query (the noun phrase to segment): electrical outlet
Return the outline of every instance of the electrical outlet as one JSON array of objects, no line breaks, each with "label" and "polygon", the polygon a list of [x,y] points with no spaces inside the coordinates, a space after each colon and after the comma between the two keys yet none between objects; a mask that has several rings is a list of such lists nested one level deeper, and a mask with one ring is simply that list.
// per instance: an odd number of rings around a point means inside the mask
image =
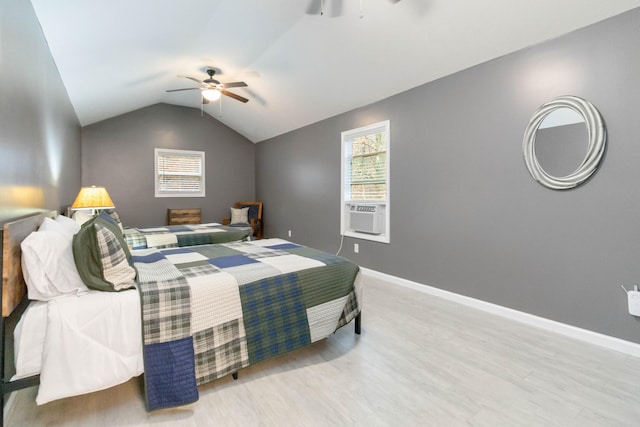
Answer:
[{"label": "electrical outlet", "polygon": [[359,245],[358,243],[354,243],[354,253],[359,253]]},{"label": "electrical outlet", "polygon": [[290,230],[288,230],[288,237],[292,237],[292,231]]}]

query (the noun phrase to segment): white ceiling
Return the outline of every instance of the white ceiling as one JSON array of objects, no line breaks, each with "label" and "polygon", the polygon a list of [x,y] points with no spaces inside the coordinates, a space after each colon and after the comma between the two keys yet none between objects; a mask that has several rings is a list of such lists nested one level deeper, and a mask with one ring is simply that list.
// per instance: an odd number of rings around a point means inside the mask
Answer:
[{"label": "white ceiling", "polygon": [[204,110],[255,143],[376,101],[485,61],[554,37],[639,6],[640,0],[361,0],[363,15],[360,19],[360,0],[325,0],[325,16],[305,13],[313,0],[31,0],[81,125],[87,125],[160,102],[199,108],[200,99],[198,91],[166,93],[166,89],[190,87],[196,84],[176,75],[188,75],[203,80],[207,66],[220,68],[219,81],[243,80],[248,88],[235,88],[230,90],[251,100],[246,105],[224,96],[220,117],[218,103],[207,105]]}]

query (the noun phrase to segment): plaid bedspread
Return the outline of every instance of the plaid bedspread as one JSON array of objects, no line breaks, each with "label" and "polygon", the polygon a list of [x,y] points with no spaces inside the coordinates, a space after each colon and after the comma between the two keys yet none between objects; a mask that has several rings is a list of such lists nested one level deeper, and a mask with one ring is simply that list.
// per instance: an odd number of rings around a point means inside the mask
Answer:
[{"label": "plaid bedspread", "polygon": [[140,228],[128,228],[124,230],[124,238],[130,249],[178,247],[231,242],[243,240],[252,234],[252,229],[249,227],[236,227],[226,226],[216,223],[209,224],[175,225],[158,227]]},{"label": "plaid bedspread", "polygon": [[144,249],[131,252],[138,275],[138,286],[142,303],[146,401],[148,410],[184,405],[198,400],[198,385],[235,372],[253,363],[297,349],[324,338],[356,317],[360,310],[355,278],[359,270],[358,266],[343,258],[278,239],[160,249]]}]

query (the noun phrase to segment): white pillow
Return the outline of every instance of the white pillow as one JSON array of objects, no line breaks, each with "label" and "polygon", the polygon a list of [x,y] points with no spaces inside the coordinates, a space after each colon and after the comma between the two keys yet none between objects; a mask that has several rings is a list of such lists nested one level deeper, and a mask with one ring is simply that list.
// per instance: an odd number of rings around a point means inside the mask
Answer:
[{"label": "white pillow", "polygon": [[56,223],[60,224],[63,228],[64,229],[73,235],[74,234],[75,234],[79,231],[81,227],[77,222],[70,218],[62,215],[59,215],[56,219]]},{"label": "white pillow", "polygon": [[23,276],[27,285],[29,299],[45,301],[67,295],[78,295],[88,292],[88,289],[80,277],[74,262],[72,247],[72,233],[50,230],[56,227],[49,224],[45,225],[44,230],[31,233],[21,244]]},{"label": "white pillow", "polygon": [[62,227],[60,224],[56,223],[56,221],[48,217],[45,217],[42,222],[38,229],[38,231],[53,231],[64,232]]},{"label": "white pillow", "polygon": [[230,208],[231,210],[231,218],[230,223],[231,225],[236,224],[247,224],[248,222],[248,213],[249,207],[244,207],[246,208],[235,209],[237,208]]},{"label": "white pillow", "polygon": [[70,218],[60,215],[54,220],[46,216],[43,221],[38,230],[39,231],[54,231],[70,235],[77,233],[80,229],[80,225]]}]

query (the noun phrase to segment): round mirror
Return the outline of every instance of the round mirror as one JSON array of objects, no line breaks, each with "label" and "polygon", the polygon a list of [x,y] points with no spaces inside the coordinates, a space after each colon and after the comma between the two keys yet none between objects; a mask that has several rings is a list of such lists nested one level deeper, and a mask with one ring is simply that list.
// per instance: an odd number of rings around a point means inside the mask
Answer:
[{"label": "round mirror", "polygon": [[558,190],[570,189],[584,182],[595,172],[605,150],[606,133],[601,116],[592,104],[580,98],[571,96],[563,96],[541,106],[528,124],[523,141],[523,152],[526,166],[534,179],[546,187]]},{"label": "round mirror", "polygon": [[551,112],[542,121],[535,134],[535,155],[538,162],[544,171],[551,176],[559,176],[563,177],[569,175],[577,170],[581,164],[588,147],[588,131],[582,116],[570,108],[562,107]]}]

